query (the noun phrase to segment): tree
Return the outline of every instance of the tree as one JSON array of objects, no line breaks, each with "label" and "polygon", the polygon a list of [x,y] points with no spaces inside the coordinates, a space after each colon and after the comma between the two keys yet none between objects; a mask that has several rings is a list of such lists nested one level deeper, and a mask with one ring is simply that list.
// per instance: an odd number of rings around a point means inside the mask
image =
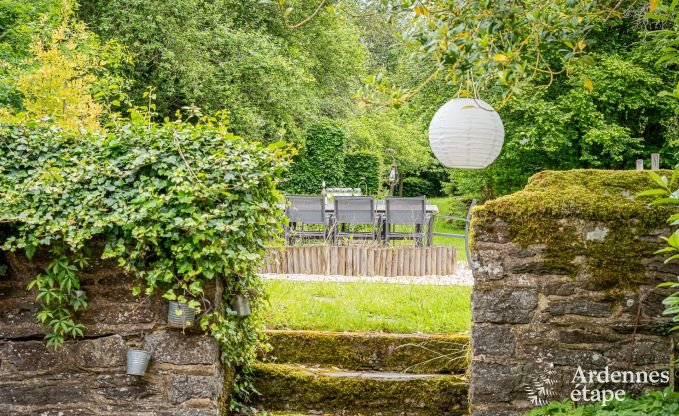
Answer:
[{"label": "tree", "polygon": [[[84,0],[80,13],[105,39],[116,38],[129,48],[135,57],[136,66],[129,74],[136,84],[132,96],[138,98],[149,84],[157,88],[158,111],[161,116],[171,116],[183,106],[196,105],[209,112],[219,109],[229,110],[233,130],[243,136],[273,141],[283,135],[294,142],[300,142],[305,128],[320,117],[343,117],[352,107],[351,95],[358,85],[366,53],[355,27],[351,22],[341,22],[331,16],[323,15],[300,31],[291,31],[285,28],[275,10],[256,6],[256,0],[220,0],[213,2],[194,0],[153,0],[142,2],[131,0]],[[311,7],[312,1],[299,2],[300,7]]]}]

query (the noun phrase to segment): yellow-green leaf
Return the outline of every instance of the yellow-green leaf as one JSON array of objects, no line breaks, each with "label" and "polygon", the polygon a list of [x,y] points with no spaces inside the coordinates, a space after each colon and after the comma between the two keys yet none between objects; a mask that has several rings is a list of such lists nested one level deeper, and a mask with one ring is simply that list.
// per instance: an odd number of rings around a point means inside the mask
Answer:
[{"label": "yellow-green leaf", "polygon": [[584,86],[591,92],[593,89],[593,84],[591,80],[589,78],[585,77],[583,81],[584,82]]}]

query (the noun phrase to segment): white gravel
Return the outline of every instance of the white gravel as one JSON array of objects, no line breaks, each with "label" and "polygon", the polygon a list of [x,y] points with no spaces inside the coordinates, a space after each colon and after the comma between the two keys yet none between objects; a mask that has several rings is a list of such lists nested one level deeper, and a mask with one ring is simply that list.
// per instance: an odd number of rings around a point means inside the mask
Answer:
[{"label": "white gravel", "polygon": [[461,261],[456,264],[456,271],[454,275],[434,276],[401,276],[395,277],[373,276],[355,276],[333,275],[286,274],[262,274],[261,277],[266,280],[279,280],[305,282],[311,282],[315,281],[324,282],[372,282],[381,283],[404,284],[441,285],[473,286],[473,276],[466,262]]}]

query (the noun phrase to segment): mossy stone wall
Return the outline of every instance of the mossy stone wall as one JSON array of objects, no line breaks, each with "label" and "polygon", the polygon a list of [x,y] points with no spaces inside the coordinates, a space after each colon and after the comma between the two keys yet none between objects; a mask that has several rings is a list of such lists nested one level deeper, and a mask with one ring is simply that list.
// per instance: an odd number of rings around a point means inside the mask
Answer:
[{"label": "mossy stone wall", "polygon": [[[220,361],[219,346],[210,336],[167,328],[167,302],[157,296],[149,298],[133,296],[131,291],[134,279],[115,266],[115,262],[97,261],[79,275],[82,289],[86,291],[89,301],[89,309],[77,318],[86,325],[85,337],[75,341],[68,341],[57,351],[45,349],[43,329],[35,321],[36,310],[35,293],[26,290],[27,283],[45,266],[46,257],[37,252],[33,263],[14,253],[5,253],[9,264],[7,275],[0,277],[0,415],[129,415],[196,416],[220,416],[227,408],[224,384],[225,375]],[[153,355],[145,376],[126,375],[126,353],[129,348],[143,348]]]},{"label": "mossy stone wall", "polygon": [[[663,245],[660,236],[670,233],[666,220],[670,213],[667,208],[653,207],[647,201],[634,197],[640,191],[654,187],[647,172],[631,171],[571,170],[542,172],[532,177],[524,190],[486,203],[474,210],[472,222],[472,256],[476,266],[472,302],[471,401],[475,415],[518,415],[534,405],[528,393],[537,378],[546,373],[557,378],[552,395],[540,398],[547,401],[568,397],[574,386],[570,382],[579,364],[585,369],[602,370],[606,367],[643,370],[666,369],[670,361],[669,337],[666,333],[669,323],[662,315],[661,301],[669,292],[655,287],[659,283],[675,279],[679,269],[675,264],[664,264],[662,256],[653,253]],[[626,385],[629,392],[642,387]]]}]

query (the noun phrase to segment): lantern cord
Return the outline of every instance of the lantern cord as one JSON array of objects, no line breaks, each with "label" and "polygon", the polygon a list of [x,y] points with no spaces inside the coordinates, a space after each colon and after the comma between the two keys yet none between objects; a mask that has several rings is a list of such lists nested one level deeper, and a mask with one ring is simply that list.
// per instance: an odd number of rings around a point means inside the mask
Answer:
[{"label": "lantern cord", "polygon": [[473,96],[472,98],[476,104],[479,108],[485,111],[492,112],[496,112],[496,110],[491,107],[490,109],[486,108],[484,108],[478,100],[479,100],[477,85],[474,81],[473,76],[472,77],[470,70],[469,72],[468,70],[467,75],[469,79],[468,80],[471,84],[472,88]]}]

